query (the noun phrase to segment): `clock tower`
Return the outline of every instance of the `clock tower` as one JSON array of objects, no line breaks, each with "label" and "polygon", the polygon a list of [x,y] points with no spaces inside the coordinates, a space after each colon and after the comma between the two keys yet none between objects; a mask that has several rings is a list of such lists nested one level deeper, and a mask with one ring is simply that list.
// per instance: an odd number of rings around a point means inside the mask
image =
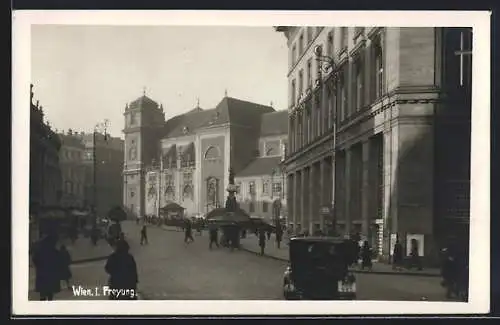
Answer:
[{"label": "clock tower", "polygon": [[148,97],[147,97],[144,91],[143,96],[126,105],[124,114],[125,126],[123,130],[125,136],[123,178],[124,185],[123,204],[132,214],[136,215],[143,216],[145,212],[144,192],[145,188],[145,169],[158,154],[160,137],[160,132],[163,128],[165,123],[165,116],[163,111],[163,107]]}]

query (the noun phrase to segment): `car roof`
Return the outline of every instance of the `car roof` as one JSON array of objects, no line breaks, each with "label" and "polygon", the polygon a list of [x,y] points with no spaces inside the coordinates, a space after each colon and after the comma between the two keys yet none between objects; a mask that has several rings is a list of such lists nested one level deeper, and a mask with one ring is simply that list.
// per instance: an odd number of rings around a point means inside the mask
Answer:
[{"label": "car roof", "polygon": [[312,243],[343,243],[347,240],[341,237],[326,237],[314,236],[312,237],[295,237],[290,239],[291,242]]}]

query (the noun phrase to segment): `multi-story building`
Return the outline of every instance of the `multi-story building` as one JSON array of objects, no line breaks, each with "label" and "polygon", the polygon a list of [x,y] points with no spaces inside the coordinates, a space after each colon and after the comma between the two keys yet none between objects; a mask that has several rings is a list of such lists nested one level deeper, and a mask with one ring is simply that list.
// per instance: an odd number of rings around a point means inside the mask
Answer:
[{"label": "multi-story building", "polygon": [[[288,112],[285,110],[263,114],[260,130],[260,136],[258,142],[258,148],[257,157],[250,162],[247,166],[236,175],[235,182],[238,188],[237,199],[241,207],[251,215],[259,216],[271,221],[274,216],[274,205],[278,204],[282,207],[286,207],[285,176],[283,172],[281,163],[284,157],[288,139]],[[284,210],[280,208],[281,216],[285,216]]]},{"label": "multi-story building", "polygon": [[61,145],[60,139],[44,119],[43,107],[37,102],[33,103],[33,85],[31,85],[30,100],[30,208],[36,209],[47,207],[58,207],[60,203],[61,193],[61,171],[59,161],[59,152]]},{"label": "multi-story building", "polygon": [[422,253],[427,257],[436,257],[440,240],[455,232],[468,239],[470,176],[471,53],[472,39],[471,28],[453,28],[307,27],[276,27],[287,36],[289,51],[289,138],[290,148],[285,162],[288,180],[289,218],[296,228],[311,229],[326,226],[319,211],[329,207],[338,230],[345,234],[361,233],[381,255],[387,258],[396,235],[408,250],[410,238],[418,238]]},{"label": "multi-story building", "polygon": [[59,152],[59,158],[61,167],[62,179],[62,189],[61,206],[69,208],[84,208],[85,202],[85,197],[86,177],[84,159],[85,148],[80,134],[74,132],[70,129],[66,134],[62,133],[58,134],[61,142],[62,146]]},{"label": "multi-story building", "polygon": [[36,241],[42,233],[48,230],[51,223],[47,221],[47,215],[43,212],[47,209],[55,209],[59,208],[62,193],[61,188],[62,179],[58,153],[61,146],[60,140],[48,123],[44,121],[44,116],[43,107],[39,105],[39,101],[33,102],[33,85],[30,85],[30,135],[29,198],[30,209],[29,232],[30,242]]},{"label": "multi-story building", "polygon": [[98,215],[105,216],[111,208],[122,205],[123,182],[122,181],[124,141],[117,137],[112,137],[96,131],[94,134],[88,133],[81,135],[82,140],[85,148],[84,156],[85,172],[85,206],[90,209],[95,208]]},{"label": "multi-story building", "polygon": [[[165,121],[162,106],[144,95],[125,107],[125,129],[124,205],[139,215],[158,215],[160,208],[171,202],[175,202],[185,208],[185,213],[189,215],[205,213],[216,207],[224,206],[229,177],[229,168],[232,167],[237,177],[255,158],[261,138],[261,126],[266,115],[272,116],[275,111],[272,107],[257,104],[225,96],[214,109],[203,109],[199,107]],[[275,145],[269,142],[268,149]]]}]

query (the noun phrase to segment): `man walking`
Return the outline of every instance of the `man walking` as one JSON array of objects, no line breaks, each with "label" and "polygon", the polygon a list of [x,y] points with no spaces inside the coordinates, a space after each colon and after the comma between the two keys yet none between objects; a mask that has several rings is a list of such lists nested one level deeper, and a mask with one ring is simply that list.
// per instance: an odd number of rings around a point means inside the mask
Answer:
[{"label": "man walking", "polygon": [[140,245],[147,244],[148,244],[147,229],[146,225],[143,225],[142,229],[141,230],[141,234]]},{"label": "man walking", "polygon": [[60,292],[61,288],[60,285],[62,265],[63,265],[62,259],[60,253],[56,247],[57,242],[58,240],[56,234],[50,234],[41,240],[35,247],[32,259],[36,271],[35,284],[35,291],[38,292],[42,301],[48,301],[53,300],[54,294]]},{"label": "man walking", "polygon": [[109,275],[109,286],[112,290],[109,299],[114,300],[137,300],[137,291],[138,275],[136,262],[134,258],[129,252],[129,244],[124,240],[119,240],[113,253],[109,256],[105,266],[105,270]]},{"label": "man walking", "polygon": [[211,224],[209,227],[209,241],[210,239],[209,245],[209,249],[212,249],[212,244],[215,244],[219,249],[218,236],[218,230],[216,226]]},{"label": "man walking", "polygon": [[396,270],[401,270],[403,265],[403,248],[399,240],[400,239],[396,239],[396,242],[394,246],[393,255],[393,269]]},{"label": "man walking", "polygon": [[260,250],[260,255],[263,256],[264,254],[265,247],[266,243],[266,233],[264,229],[262,227],[259,232],[259,244],[261,251]]},{"label": "man walking", "polygon": [[192,235],[192,225],[190,221],[191,220],[186,220],[185,227],[185,236],[184,241],[186,244],[192,242],[194,242],[194,239]]}]

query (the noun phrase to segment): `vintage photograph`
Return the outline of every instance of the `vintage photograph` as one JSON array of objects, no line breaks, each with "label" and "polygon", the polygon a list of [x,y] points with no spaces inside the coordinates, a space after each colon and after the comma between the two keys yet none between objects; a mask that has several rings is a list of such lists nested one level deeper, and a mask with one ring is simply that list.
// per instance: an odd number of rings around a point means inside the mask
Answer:
[{"label": "vintage photograph", "polygon": [[29,301],[147,300],[295,300],[402,301],[468,303],[470,286],[469,262],[471,235],[471,132],[474,29],[470,26],[436,27],[354,26],[322,25],[220,26],[32,24],[30,32],[29,167],[29,281],[27,293]]}]

